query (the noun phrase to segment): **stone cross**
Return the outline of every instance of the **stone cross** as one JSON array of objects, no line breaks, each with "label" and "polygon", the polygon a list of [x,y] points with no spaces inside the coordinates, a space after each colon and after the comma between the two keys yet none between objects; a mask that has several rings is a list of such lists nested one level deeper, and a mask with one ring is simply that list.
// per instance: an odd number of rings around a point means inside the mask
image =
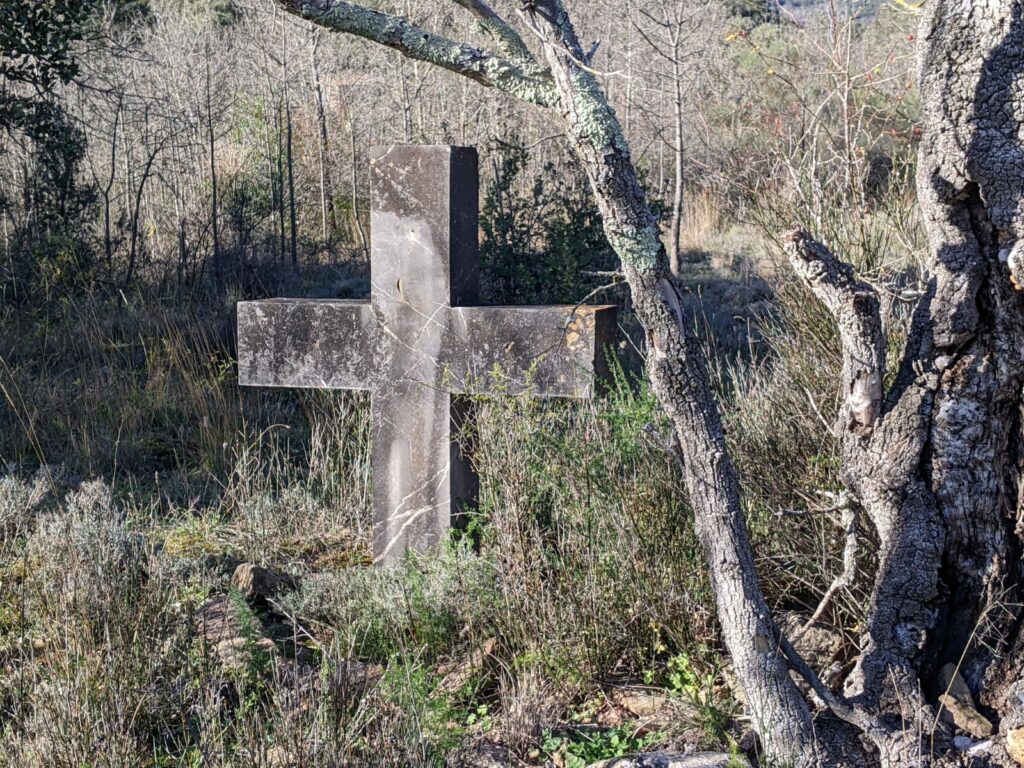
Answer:
[{"label": "stone cross", "polygon": [[475,149],[443,146],[400,146],[371,152],[371,298],[367,300],[273,299],[238,304],[238,366],[241,385],[364,390],[371,391],[374,562],[397,561],[407,549],[425,550],[442,540],[449,525],[457,523],[475,501],[479,483],[459,436],[473,409],[465,394],[513,395],[530,392],[542,396],[589,398],[605,368],[603,354],[617,327],[613,306],[479,306],[478,201],[478,161]]}]

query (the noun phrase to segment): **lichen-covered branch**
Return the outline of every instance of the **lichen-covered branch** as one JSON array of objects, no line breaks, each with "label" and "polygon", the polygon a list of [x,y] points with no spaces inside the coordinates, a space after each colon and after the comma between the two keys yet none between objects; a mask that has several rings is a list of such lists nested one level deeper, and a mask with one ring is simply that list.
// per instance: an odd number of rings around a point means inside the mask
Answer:
[{"label": "lichen-covered branch", "polygon": [[865,438],[873,432],[882,409],[886,346],[880,316],[880,304],[876,292],[868,285],[855,279],[852,267],[836,259],[828,249],[800,229],[789,236],[786,249],[794,270],[832,314],[838,326],[842,347],[844,400],[840,415],[841,427]]},{"label": "lichen-covered branch", "polygon": [[459,5],[466,9],[476,17],[480,26],[494,41],[503,55],[523,68],[524,72],[532,75],[543,74],[544,70],[515,29],[483,0],[453,0]]},{"label": "lichen-covered branch", "polygon": [[420,28],[403,18],[376,11],[357,4],[340,0],[277,0],[286,10],[332,30],[352,34],[396,50],[410,58],[426,62],[464,76],[485,86],[496,88],[527,102],[546,107],[554,105],[557,99],[550,77],[542,73],[526,71],[519,62],[492,55],[475,47]]}]

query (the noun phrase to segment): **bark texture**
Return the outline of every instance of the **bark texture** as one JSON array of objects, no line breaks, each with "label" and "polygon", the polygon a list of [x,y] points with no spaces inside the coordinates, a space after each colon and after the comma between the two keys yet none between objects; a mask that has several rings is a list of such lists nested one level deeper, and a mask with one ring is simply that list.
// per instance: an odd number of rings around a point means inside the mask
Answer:
[{"label": "bark texture", "polygon": [[[870,385],[884,369],[876,300],[867,286],[852,282],[850,271],[804,233],[794,234],[790,261],[836,318],[843,344],[845,400],[837,428],[842,448],[843,478],[873,524],[879,540],[879,565],[860,658],[845,687],[851,703],[877,715],[892,735],[876,744],[882,764],[896,766],[970,760],[950,752],[949,736],[934,717],[939,668],[954,663],[970,687],[1002,720],[1002,734],[1021,724],[1019,689],[1021,655],[1012,652],[994,676],[993,664],[1017,630],[1020,572],[1020,424],[1024,329],[1016,252],[1024,214],[1021,79],[1024,74],[1024,29],[1021,2],[929,1],[922,23],[921,87],[925,113],[917,187],[932,250],[927,290],[914,314],[908,341],[892,386],[883,394]],[[987,761],[1013,766],[997,740]]]},{"label": "bark texture", "polygon": [[[771,764],[791,766],[851,766],[1014,765],[1004,746],[1008,730],[1024,725],[1024,641],[1018,637],[1021,566],[1021,468],[1024,455],[1020,414],[1024,369],[1024,203],[1024,5],[1018,0],[929,0],[922,22],[921,88],[926,112],[917,186],[932,248],[927,289],[915,312],[901,360],[889,371],[878,296],[823,245],[801,230],[789,237],[788,250],[793,268],[835,317],[843,349],[842,404],[837,422],[844,484],[877,535],[878,567],[859,656],[839,692],[826,688],[775,625],[758,580],[738,486],[700,344],[684,316],[658,222],[648,206],[618,120],[587,61],[562,0],[532,0],[523,4],[520,17],[543,53],[536,58],[517,31],[482,0],[453,0],[474,16],[499,49],[500,56],[418,29],[406,21],[338,0],[279,0],[286,8],[324,26],[372,40],[555,111],[591,182],[609,241],[619,254],[648,343],[648,370],[654,391],[673,424],[699,536],[716,594],[722,635]],[[971,690],[1000,722],[1000,733],[984,754],[958,752],[936,709],[938,669],[956,663]],[[808,681],[817,698],[805,698],[793,680],[793,672]]]}]

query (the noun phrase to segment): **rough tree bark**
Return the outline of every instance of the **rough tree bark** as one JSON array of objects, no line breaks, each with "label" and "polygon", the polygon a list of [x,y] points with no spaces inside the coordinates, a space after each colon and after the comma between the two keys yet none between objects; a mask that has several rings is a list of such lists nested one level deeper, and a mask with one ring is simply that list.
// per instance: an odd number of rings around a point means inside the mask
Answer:
[{"label": "rough tree bark", "polygon": [[[921,82],[926,115],[917,185],[932,247],[928,288],[913,316],[908,340],[887,388],[886,332],[875,292],[811,236],[798,230],[788,240],[792,268],[834,315],[843,348],[842,405],[837,423],[844,483],[878,534],[878,566],[861,652],[841,691],[828,690],[780,632],[769,611],[757,576],[737,482],[700,346],[681,308],[658,223],[647,202],[615,114],[591,69],[562,0],[527,0],[518,8],[519,25],[541,51],[536,57],[516,28],[481,0],[452,0],[476,17],[498,54],[427,32],[405,20],[340,0],[277,0],[290,11],[325,27],[363,37],[556,112],[590,179],[609,241],[618,253],[648,340],[648,371],[654,391],[674,426],[697,533],[706,554],[724,640],[765,750],[781,766],[851,766],[1014,765],[1006,750],[1008,730],[1024,726],[1024,636],[1019,629],[1024,448],[1021,413],[1024,378],[1024,260],[1024,88],[1024,5],[1018,0],[929,0],[923,20]],[[963,678],[1000,722],[1000,735],[975,756],[957,750],[936,711],[938,670],[949,662],[958,665]],[[816,696],[804,698],[791,672],[807,680]]]}]

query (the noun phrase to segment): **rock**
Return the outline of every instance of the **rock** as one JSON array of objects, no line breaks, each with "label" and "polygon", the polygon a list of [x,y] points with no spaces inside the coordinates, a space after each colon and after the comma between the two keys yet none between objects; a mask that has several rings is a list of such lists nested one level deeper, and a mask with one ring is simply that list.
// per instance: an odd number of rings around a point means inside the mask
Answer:
[{"label": "rock", "polygon": [[215,646],[224,641],[238,637],[241,633],[242,625],[235,609],[226,595],[222,595],[210,599],[197,610],[195,618],[197,633],[211,646]]},{"label": "rock", "polygon": [[972,757],[981,757],[992,753],[993,741],[989,739],[972,744],[966,751],[968,755]]},{"label": "rock", "polygon": [[244,620],[239,614],[239,610],[225,594],[210,599],[198,609],[195,619],[197,632],[208,648],[212,649],[213,654],[225,669],[236,670],[244,669],[254,658],[254,652],[262,651],[271,655],[277,654],[278,649],[273,640],[266,636],[263,624],[257,619]]},{"label": "rock", "polygon": [[657,752],[629,757],[608,759],[593,764],[587,768],[749,768],[749,762],[742,756],[728,753],[710,752],[695,753],[687,755],[678,755],[662,752]]},{"label": "rock", "polygon": [[1022,766],[1024,766],[1024,727],[1009,730],[1006,735],[1006,749],[1012,759]]},{"label": "rock", "polygon": [[243,563],[236,568],[231,579],[231,585],[249,600],[265,600],[295,587],[294,579],[287,575],[274,572],[252,563]]},{"label": "rock", "polygon": [[969,737],[961,735],[956,735],[953,740],[955,748],[961,751],[967,751],[974,745],[974,741]]},{"label": "rock", "polygon": [[610,695],[611,700],[618,706],[638,717],[650,717],[660,715],[673,708],[674,701],[667,695],[654,689],[626,687],[614,689]]},{"label": "rock", "polygon": [[490,638],[473,651],[468,658],[456,665],[440,670],[444,676],[438,686],[438,690],[449,695],[455,695],[482,672],[492,654],[496,643],[495,639]]},{"label": "rock", "polygon": [[954,664],[947,664],[940,670],[938,680],[940,688],[943,692],[937,699],[943,707],[943,716],[956,727],[975,738],[982,739],[991,735],[994,729],[991,723],[976,709],[971,692]]},{"label": "rock", "polygon": [[826,670],[841,651],[843,640],[841,634],[821,623],[816,623],[804,630],[803,628],[809,617],[794,611],[786,611],[779,616],[779,625],[789,638],[796,638],[793,642],[794,649],[816,670]]},{"label": "rock", "polygon": [[610,701],[619,709],[640,721],[639,730],[646,731],[671,727],[683,723],[691,723],[699,721],[699,714],[692,706],[681,700],[656,689],[639,686],[627,686],[613,689],[609,694]]},{"label": "rock", "polygon": [[277,648],[273,641],[268,638],[254,638],[236,637],[221,642],[214,646],[214,654],[225,668],[234,671],[243,671],[250,665],[259,653],[264,653],[269,657],[277,654]]}]

